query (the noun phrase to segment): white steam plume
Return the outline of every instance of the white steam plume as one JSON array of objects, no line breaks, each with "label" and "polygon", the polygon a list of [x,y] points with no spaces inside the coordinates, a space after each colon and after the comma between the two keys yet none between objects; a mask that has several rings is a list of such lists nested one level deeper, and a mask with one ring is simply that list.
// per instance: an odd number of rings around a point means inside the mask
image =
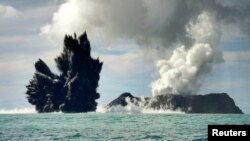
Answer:
[{"label": "white steam plume", "polygon": [[174,50],[172,55],[169,60],[161,60],[157,62],[158,71],[159,71],[160,78],[152,83],[152,91],[153,95],[172,94],[196,94],[199,90],[203,81],[204,77],[213,69],[213,65],[221,61],[222,60],[220,51],[217,49],[220,37],[220,34],[212,15],[207,13],[208,12],[204,12],[198,16],[195,23],[191,22],[186,26],[187,33],[190,38],[194,40],[193,45],[189,48],[183,46],[179,47]]},{"label": "white steam plume", "polygon": [[212,70],[214,65],[222,60],[221,52],[218,49],[218,43],[223,35],[230,37],[232,33],[221,29],[225,29],[228,25],[240,31],[239,35],[250,36],[250,30],[249,26],[250,20],[250,0],[244,0],[239,1],[231,0],[153,0],[112,0],[108,1],[98,0],[66,0],[53,15],[52,22],[46,25],[41,28],[41,34],[53,40],[59,38],[61,40],[65,34],[80,33],[86,30],[90,38],[105,47],[104,43],[112,44],[114,41],[122,39],[124,44],[130,40],[134,41],[141,47],[141,51],[144,51],[145,46],[160,49],[157,57],[152,57],[152,59],[159,58],[160,55],[164,54],[164,58],[167,58],[165,53],[160,53],[162,50],[169,49],[177,44],[183,44],[183,47],[176,47],[173,54],[169,60],[158,61],[157,66],[158,66],[160,78],[152,83],[152,91],[154,95],[170,93],[179,94],[197,94],[205,77]]}]

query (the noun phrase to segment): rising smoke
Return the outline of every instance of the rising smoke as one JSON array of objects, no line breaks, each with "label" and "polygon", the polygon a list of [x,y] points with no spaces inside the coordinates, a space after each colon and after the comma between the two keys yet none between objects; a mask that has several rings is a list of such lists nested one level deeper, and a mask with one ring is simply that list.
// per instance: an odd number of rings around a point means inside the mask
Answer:
[{"label": "rising smoke", "polygon": [[157,66],[159,71],[160,77],[159,79],[152,83],[152,91],[153,95],[172,94],[195,94],[198,92],[204,78],[213,68],[214,64],[219,62],[222,60],[220,51],[218,49],[218,43],[220,35],[214,19],[213,21],[212,16],[207,13],[205,12],[200,14],[197,19],[195,23],[190,22],[186,28],[189,37],[194,40],[193,46],[189,47],[184,46],[178,47],[174,50],[172,55],[169,60],[161,60],[157,62]]},{"label": "rising smoke", "polygon": [[48,24],[41,28],[41,33],[51,39],[62,38],[65,33],[71,33],[81,31],[86,28],[90,36],[97,40],[97,42],[110,43],[118,39],[125,39],[133,40],[142,47],[142,51],[145,46],[152,48],[156,48],[173,49],[173,54],[169,56],[160,57],[164,60],[156,61],[159,74],[159,78],[152,83],[152,91],[153,95],[165,94],[169,93],[178,94],[196,94],[199,90],[205,78],[211,71],[214,65],[222,61],[222,53],[217,49],[221,39],[225,35],[230,36],[228,31],[222,30],[229,26],[233,29],[239,30],[241,35],[250,35],[250,18],[249,14],[250,10],[250,1],[246,0],[239,1],[229,0],[173,0],[159,0],[155,1],[145,0],[128,0],[124,1],[120,0],[103,1],[99,0],[68,0],[60,6],[58,11],[54,15],[51,24]]}]

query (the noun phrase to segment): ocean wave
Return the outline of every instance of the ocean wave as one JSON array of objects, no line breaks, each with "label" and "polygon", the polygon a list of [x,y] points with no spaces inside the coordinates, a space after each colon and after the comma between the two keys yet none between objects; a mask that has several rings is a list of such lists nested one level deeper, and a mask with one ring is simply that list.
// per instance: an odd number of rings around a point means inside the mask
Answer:
[{"label": "ocean wave", "polygon": [[[147,103],[145,98],[143,97],[139,98],[142,100],[138,101],[136,100],[138,99],[133,99],[134,102],[133,103],[129,97],[128,97],[125,99],[127,104],[126,106],[117,105],[115,106],[110,106],[112,107],[105,105],[98,105],[97,108],[96,112],[99,113],[140,113],[157,114],[180,114],[185,113],[179,109],[175,110],[171,110],[171,107],[167,108],[166,106],[162,106],[162,108],[158,109],[154,109],[149,106],[149,103]],[[138,104],[135,104],[136,103]]]},{"label": "ocean wave", "polygon": [[30,114],[37,113],[34,108],[18,108],[14,109],[0,109],[0,114]]},{"label": "ocean wave", "polygon": [[111,106],[111,107],[104,105],[98,105],[96,112],[99,113],[137,113],[154,114],[181,114],[185,113],[180,110],[175,110],[175,111],[168,109],[156,109],[141,107],[133,105],[122,106],[118,105],[120,106]]},{"label": "ocean wave", "polygon": [[[129,105],[122,107],[124,106],[115,106],[109,107],[105,105],[98,105],[96,111],[97,112],[90,112],[93,113],[137,113],[154,114],[180,114],[185,113],[180,110],[172,111],[174,110],[164,109],[153,109],[142,107],[137,106],[133,105]],[[33,114],[37,113],[35,109],[33,108],[16,108],[14,109],[0,109],[0,114]],[[55,113],[63,113],[61,112],[52,112]]]}]

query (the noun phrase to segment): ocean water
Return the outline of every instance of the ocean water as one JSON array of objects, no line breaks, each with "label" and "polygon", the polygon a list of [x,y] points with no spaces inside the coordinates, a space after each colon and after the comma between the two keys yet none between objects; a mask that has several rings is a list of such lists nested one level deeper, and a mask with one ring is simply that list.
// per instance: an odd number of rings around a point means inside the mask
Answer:
[{"label": "ocean water", "polygon": [[160,140],[164,141],[171,140],[178,140],[182,141],[187,140],[194,140],[198,141],[207,140],[207,124],[250,124],[250,115],[242,114],[244,115],[236,114],[189,114],[164,112],[144,113],[128,113],[110,112],[102,113],[98,112],[94,113],[65,114],[61,113],[40,114],[14,111],[12,114],[5,111],[5,113],[2,111],[0,115],[0,140],[3,141],[7,140],[26,141],[40,140],[44,141],[49,140],[81,140],[85,141],[90,140],[97,140],[95,141],[104,140],[143,140],[147,141]]}]

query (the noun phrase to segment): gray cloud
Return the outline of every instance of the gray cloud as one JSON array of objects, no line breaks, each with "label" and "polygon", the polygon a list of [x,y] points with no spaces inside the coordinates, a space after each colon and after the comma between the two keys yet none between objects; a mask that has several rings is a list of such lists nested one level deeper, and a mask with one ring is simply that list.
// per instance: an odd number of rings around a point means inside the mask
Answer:
[{"label": "gray cloud", "polygon": [[[0,109],[5,108],[25,107],[29,106],[24,94],[25,92],[25,87],[32,76],[32,72],[34,71],[34,62],[40,57],[49,62],[50,65],[54,66],[53,58],[60,50],[60,48],[53,48],[46,38],[39,36],[39,30],[40,26],[44,25],[51,17],[51,13],[56,10],[56,5],[52,5],[46,6],[49,4],[43,2],[38,4],[33,1],[29,0],[17,1],[11,1],[1,1],[0,8],[0,71],[0,93]],[[27,5],[28,2],[31,5]]]},{"label": "gray cloud", "polygon": [[192,40],[186,36],[186,26],[188,22],[196,19],[197,15],[204,11],[207,11],[216,15],[217,21],[223,25],[234,23],[235,26],[239,26],[245,34],[250,34],[249,22],[250,17],[248,13],[250,12],[250,1],[244,0],[240,2],[231,1],[203,0],[195,1],[197,0],[189,0],[185,1],[179,0],[159,0],[155,1],[145,0],[136,0],[138,1],[130,0],[122,1],[118,0],[106,1],[100,1],[98,0],[90,1],[70,0],[61,5],[61,6],[54,16],[51,24],[44,26],[41,30],[42,34],[48,35],[51,38],[62,36],[66,33],[78,32],[86,29],[94,37],[99,37],[100,40],[111,40],[119,38],[124,38],[135,39],[140,44],[154,46],[168,47],[175,43],[180,42],[188,45]]},{"label": "gray cloud", "polygon": [[0,3],[0,19],[5,20],[3,19],[7,20],[7,19],[16,17],[18,15],[18,11],[14,8],[10,6],[1,5]]},{"label": "gray cloud", "polygon": [[[147,49],[144,47],[155,48],[175,48],[173,55],[168,60],[165,53],[163,61],[158,67],[159,78],[153,83],[152,90],[154,95],[170,93],[183,94],[194,94],[198,92],[206,76],[213,70],[213,66],[223,60],[222,55],[218,47],[221,39],[221,36],[233,32],[224,31],[225,27],[231,26],[240,29],[240,34],[250,35],[250,29],[249,25],[250,17],[248,13],[250,12],[250,1],[242,1],[242,3],[233,1],[203,0],[159,0],[155,1],[145,0],[128,0],[124,1],[118,0],[103,1],[95,0],[90,1],[76,0],[69,0],[60,6],[59,10],[53,15],[52,23],[41,28],[41,34],[48,36],[50,39],[61,38],[67,33],[70,34],[74,32],[81,32],[86,29],[90,36],[94,38],[94,41],[105,43],[111,43],[120,40],[133,40],[141,47],[143,47],[142,52]],[[180,44],[185,46],[180,48]]]}]

